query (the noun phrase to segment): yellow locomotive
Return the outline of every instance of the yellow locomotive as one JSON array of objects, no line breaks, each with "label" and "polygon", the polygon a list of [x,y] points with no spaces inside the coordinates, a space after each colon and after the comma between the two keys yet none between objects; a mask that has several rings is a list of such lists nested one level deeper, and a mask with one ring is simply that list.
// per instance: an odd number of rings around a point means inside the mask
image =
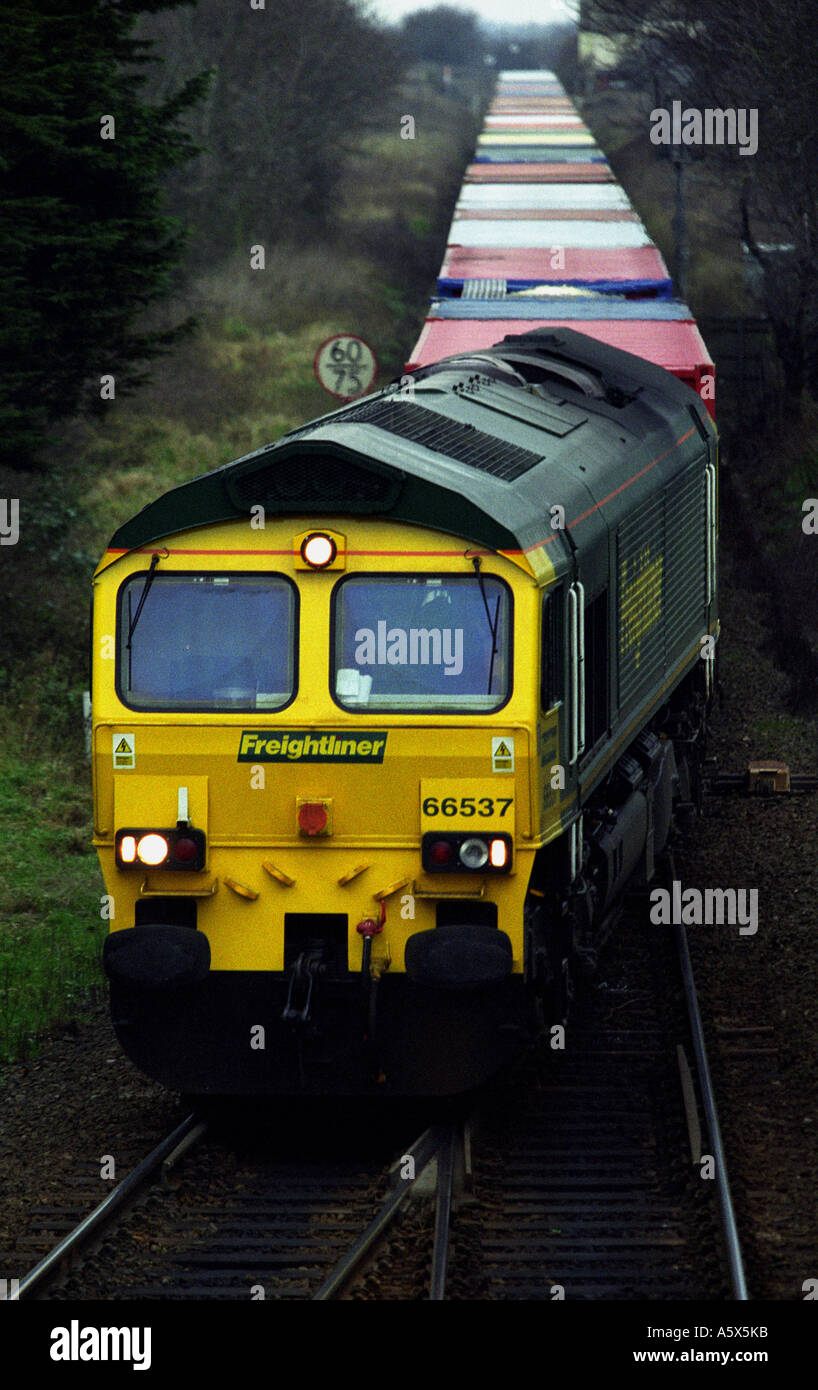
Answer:
[{"label": "yellow locomotive", "polygon": [[443,361],[159,498],[116,532],[94,578],[93,764],[96,844],[114,909],[104,954],[115,1026],[124,1049],[145,1072],[187,1093],[448,1093],[470,1087],[497,1068],[536,1020],[563,1017],[576,955],[588,957],[626,882],[648,877],[668,835],[674,803],[691,802],[715,637],[715,433],[706,411],[690,389],[656,367],[568,330],[511,339],[482,354]]}]

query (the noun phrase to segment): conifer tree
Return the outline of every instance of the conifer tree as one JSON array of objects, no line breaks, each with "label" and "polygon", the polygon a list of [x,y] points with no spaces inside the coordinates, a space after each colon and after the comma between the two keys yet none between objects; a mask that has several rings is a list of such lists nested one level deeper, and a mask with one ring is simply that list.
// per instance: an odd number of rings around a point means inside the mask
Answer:
[{"label": "conifer tree", "polygon": [[209,75],[200,73],[158,104],[147,104],[142,93],[153,58],[149,45],[132,36],[139,15],[175,8],[185,0],[11,0],[0,4],[0,344],[0,459],[9,466],[30,470],[40,466],[39,455],[50,425],[99,395],[99,377],[114,376],[117,392],[133,383],[150,358],[185,327],[144,333],[137,325],[141,311],[168,292],[185,237],[178,223],[163,214],[161,184],[166,172],[189,158],[197,149],[183,127],[183,117],[205,92]]}]

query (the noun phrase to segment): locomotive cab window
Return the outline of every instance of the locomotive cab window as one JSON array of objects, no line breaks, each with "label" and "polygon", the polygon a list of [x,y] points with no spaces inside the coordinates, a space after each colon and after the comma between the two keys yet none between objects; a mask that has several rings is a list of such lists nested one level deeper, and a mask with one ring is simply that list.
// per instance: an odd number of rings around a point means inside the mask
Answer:
[{"label": "locomotive cab window", "polygon": [[118,691],[123,703],[136,710],[270,710],[285,707],[295,694],[296,602],[294,585],[278,576],[164,574],[150,576],[143,572],[124,582],[119,594]]},{"label": "locomotive cab window", "polygon": [[549,710],[564,700],[564,594],[560,587],[546,594],[543,601],[541,644],[541,705],[543,710]]},{"label": "locomotive cab window", "polygon": [[492,575],[483,576],[482,585],[475,576],[382,575],[354,577],[341,581],[334,593],[334,635],[331,686],[336,702],[344,708],[450,710],[485,712],[500,708],[509,698],[511,686],[511,594],[506,584]]}]

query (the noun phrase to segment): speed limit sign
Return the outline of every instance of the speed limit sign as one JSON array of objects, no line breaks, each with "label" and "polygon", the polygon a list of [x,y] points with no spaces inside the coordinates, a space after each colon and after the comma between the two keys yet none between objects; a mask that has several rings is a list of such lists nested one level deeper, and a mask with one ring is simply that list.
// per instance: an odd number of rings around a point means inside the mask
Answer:
[{"label": "speed limit sign", "polygon": [[339,334],[324,341],[315,355],[314,370],[318,381],[327,392],[337,398],[345,400],[352,399],[369,391],[377,378],[378,364],[374,353],[365,341],[355,335]]}]

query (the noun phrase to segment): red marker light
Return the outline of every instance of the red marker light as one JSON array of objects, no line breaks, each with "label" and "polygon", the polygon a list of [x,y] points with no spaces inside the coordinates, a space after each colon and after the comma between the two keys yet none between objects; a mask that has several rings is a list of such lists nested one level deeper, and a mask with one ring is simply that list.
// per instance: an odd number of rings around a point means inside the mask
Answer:
[{"label": "red marker light", "polygon": [[196,859],[198,852],[198,847],[192,839],[186,838],[178,838],[174,847],[174,857],[178,862],[189,863]]},{"label": "red marker light", "polygon": [[314,836],[323,832],[327,825],[327,809],[319,803],[305,803],[298,809],[298,821],[301,832],[309,836]]},{"label": "red marker light", "polygon": [[440,866],[450,864],[454,858],[454,847],[449,841],[441,840],[432,843],[429,849],[429,859],[435,864]]}]

